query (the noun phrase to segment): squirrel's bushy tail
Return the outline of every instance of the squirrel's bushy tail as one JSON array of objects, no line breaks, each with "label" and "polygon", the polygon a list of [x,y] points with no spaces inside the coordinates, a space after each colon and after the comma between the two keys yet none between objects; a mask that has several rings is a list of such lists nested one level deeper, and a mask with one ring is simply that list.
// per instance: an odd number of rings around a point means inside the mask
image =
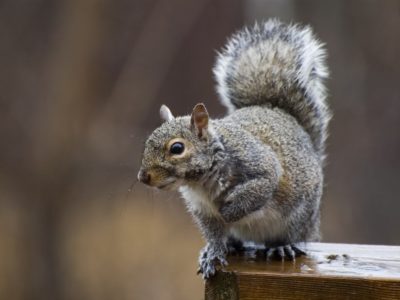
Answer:
[{"label": "squirrel's bushy tail", "polygon": [[276,20],[271,20],[260,25],[256,24],[253,28],[241,30],[231,37],[223,51],[219,55],[214,69],[214,73],[217,81],[217,89],[223,104],[228,107],[229,111],[248,106],[268,104],[272,107],[276,106],[293,115],[309,134],[317,152],[323,159],[324,151],[324,146],[327,134],[327,127],[330,117],[330,113],[326,103],[326,96],[323,81],[328,75],[328,71],[325,65],[325,52],[320,42],[314,37],[310,27],[300,27],[296,25],[286,25]]}]

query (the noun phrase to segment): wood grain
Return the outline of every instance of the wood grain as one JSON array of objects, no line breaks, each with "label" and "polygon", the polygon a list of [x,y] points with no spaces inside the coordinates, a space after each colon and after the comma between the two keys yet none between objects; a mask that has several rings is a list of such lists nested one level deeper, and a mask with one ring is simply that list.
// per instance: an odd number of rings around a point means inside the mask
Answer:
[{"label": "wood grain", "polygon": [[[297,258],[295,262],[267,261],[262,248],[251,248],[236,256],[228,256],[229,266],[223,270],[218,271],[217,276],[206,282],[205,300],[224,299],[252,300],[265,299],[280,299],[284,300],[297,299],[400,299],[400,247],[394,246],[383,246],[340,244],[311,243],[306,246],[308,256]],[[229,291],[236,291],[231,298],[225,298],[220,295],[229,294]]]}]

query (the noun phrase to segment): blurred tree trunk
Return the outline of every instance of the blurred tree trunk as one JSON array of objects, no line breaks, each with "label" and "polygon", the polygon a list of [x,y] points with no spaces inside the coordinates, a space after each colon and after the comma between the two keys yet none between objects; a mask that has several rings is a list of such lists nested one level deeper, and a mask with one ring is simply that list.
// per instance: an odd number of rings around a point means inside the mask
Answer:
[{"label": "blurred tree trunk", "polygon": [[33,270],[41,270],[43,275],[37,278],[32,271],[34,286],[40,287],[36,298],[47,299],[62,299],[60,285],[63,278],[59,263],[60,256],[59,242],[62,238],[60,230],[60,222],[67,203],[69,188],[79,174],[79,163],[86,133],[87,126],[90,121],[97,95],[95,86],[100,84],[97,75],[99,71],[95,59],[95,52],[98,47],[103,32],[101,18],[104,7],[104,0],[92,0],[84,1],[76,0],[64,2],[59,11],[60,24],[58,24],[53,52],[48,62],[48,93],[41,103],[40,112],[37,116],[36,125],[34,129],[35,143],[33,148],[36,192],[33,196],[35,200],[35,219],[32,223],[33,236],[37,237],[38,260],[33,263]]}]

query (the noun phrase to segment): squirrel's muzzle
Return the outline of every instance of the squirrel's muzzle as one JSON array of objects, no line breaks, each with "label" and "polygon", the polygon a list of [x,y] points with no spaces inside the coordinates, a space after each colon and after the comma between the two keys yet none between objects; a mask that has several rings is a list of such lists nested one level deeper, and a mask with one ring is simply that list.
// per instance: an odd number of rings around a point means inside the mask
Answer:
[{"label": "squirrel's muzzle", "polygon": [[148,185],[149,184],[150,184],[151,179],[151,175],[149,173],[142,169],[141,168],[138,174],[138,180],[143,183]]}]

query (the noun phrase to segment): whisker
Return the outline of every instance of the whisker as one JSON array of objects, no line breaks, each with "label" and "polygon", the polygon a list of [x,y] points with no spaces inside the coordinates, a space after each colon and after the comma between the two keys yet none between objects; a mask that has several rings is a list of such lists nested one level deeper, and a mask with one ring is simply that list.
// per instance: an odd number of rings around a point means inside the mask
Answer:
[{"label": "whisker", "polygon": [[128,189],[127,194],[129,194],[133,191],[136,184],[138,183],[138,179],[136,177],[134,180],[130,185]]},{"label": "whisker", "polygon": [[150,193],[151,197],[151,202],[154,203],[154,191],[152,188],[150,191],[151,195]]},{"label": "whisker", "polygon": [[122,209],[120,215],[121,217],[126,208],[129,196],[133,192],[135,187],[138,182],[138,180],[135,176],[135,178],[130,185],[126,193],[124,199],[123,197],[123,202]]}]

